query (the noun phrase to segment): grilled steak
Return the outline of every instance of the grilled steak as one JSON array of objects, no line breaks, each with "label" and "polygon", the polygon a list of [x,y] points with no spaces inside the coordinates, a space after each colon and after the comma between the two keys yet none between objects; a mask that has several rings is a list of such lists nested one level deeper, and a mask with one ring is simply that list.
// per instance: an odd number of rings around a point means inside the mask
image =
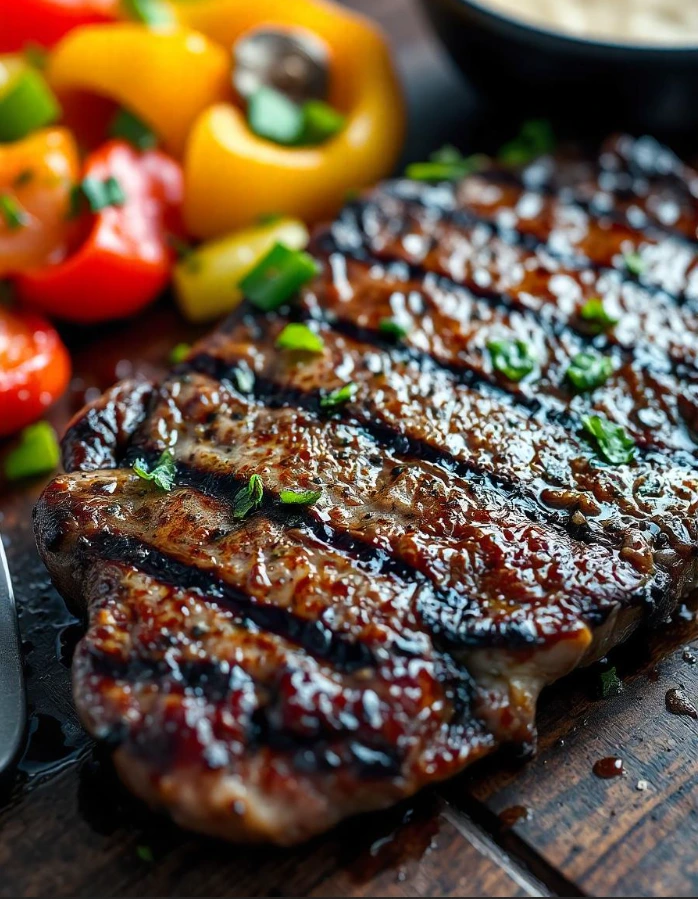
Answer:
[{"label": "grilled steak", "polygon": [[[35,512],[39,549],[60,591],[89,612],[89,626],[74,659],[74,697],[88,731],[113,745],[118,772],[135,793],[170,812],[183,825],[225,837],[293,843],[321,831],[348,814],[385,806],[435,780],[446,778],[503,743],[533,748],[535,703],[542,686],[601,655],[643,621],[660,621],[696,582],[698,372],[697,175],[656,143],[622,138],[608,142],[595,162],[540,160],[517,174],[493,170],[444,187],[401,181],[385,184],[354,202],[314,242],[323,271],[290,309],[264,315],[244,306],[157,385],[139,381],[117,385],[70,423],[63,445],[66,472],[48,486]],[[565,376],[573,358],[591,350],[612,362],[604,384],[576,393]],[[517,340],[534,351],[535,369],[518,382],[493,361],[492,341]],[[626,460],[610,465],[583,424],[595,415],[619,427]],[[277,348],[277,338],[289,320],[308,322],[325,343],[318,354]],[[168,447],[176,460],[175,484],[169,491],[137,476],[133,463],[152,468]],[[239,504],[254,474],[264,482],[261,503]],[[593,298],[602,296],[606,318],[600,327],[583,312]],[[313,491],[312,504],[282,502],[288,491]]]}]

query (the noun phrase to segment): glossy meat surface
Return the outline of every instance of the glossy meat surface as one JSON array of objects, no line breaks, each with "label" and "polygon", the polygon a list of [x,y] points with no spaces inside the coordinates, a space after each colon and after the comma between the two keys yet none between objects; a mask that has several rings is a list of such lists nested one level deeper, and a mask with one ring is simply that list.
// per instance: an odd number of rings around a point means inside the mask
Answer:
[{"label": "glossy meat surface", "polygon": [[[621,137],[608,142],[597,161],[543,160],[517,173],[492,170],[450,187],[391,182],[352,203],[314,242],[322,272],[291,308],[264,315],[244,306],[159,384],[118,384],[72,422],[63,444],[66,472],[49,485],[36,510],[36,539],[62,593],[88,609],[89,627],[73,662],[76,704],[89,731],[113,745],[118,769],[133,791],[189,827],[228,838],[298,842],[352,813],[385,806],[435,780],[450,776],[503,742],[533,747],[535,704],[541,687],[605,652],[642,621],[660,621],[696,582],[698,367],[698,317],[692,297],[692,260],[697,219],[693,172],[656,144]],[[636,445],[634,460],[613,466],[602,459],[582,424],[594,413],[621,427]],[[565,375],[574,356],[592,349],[612,360],[610,378],[590,392],[573,391]],[[517,383],[494,367],[488,343],[520,339],[534,350],[534,370]],[[289,320],[307,322],[324,341],[319,354],[279,349],[276,339]],[[152,467],[168,448],[176,461],[175,487],[167,492],[133,472],[135,460]],[[586,300],[600,295],[618,323],[596,334],[580,314]],[[260,506],[241,517],[235,498],[255,474],[265,486]],[[640,275],[629,273],[623,254],[636,251],[650,260]],[[313,504],[284,504],[284,491],[317,491]],[[327,407],[328,394],[350,384],[346,401]],[[383,326],[397,321],[404,335],[397,341]]]}]

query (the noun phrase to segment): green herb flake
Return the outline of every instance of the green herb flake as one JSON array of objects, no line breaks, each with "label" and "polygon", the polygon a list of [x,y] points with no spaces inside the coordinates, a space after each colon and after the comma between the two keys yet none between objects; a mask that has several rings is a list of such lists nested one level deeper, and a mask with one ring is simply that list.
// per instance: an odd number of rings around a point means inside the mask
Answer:
[{"label": "green herb flake", "polygon": [[586,301],[580,310],[580,317],[595,329],[599,331],[605,330],[613,326],[618,323],[619,319],[614,317],[607,311],[601,298],[593,297]]},{"label": "green herb flake", "polygon": [[536,357],[530,344],[520,339],[514,340],[491,340],[486,344],[491,357],[493,368],[504,375],[508,379],[515,382],[519,382],[534,370],[536,362]]},{"label": "green herb flake", "polygon": [[340,132],[345,127],[346,117],[341,113],[328,104],[320,100],[310,100],[302,105],[303,126],[299,141],[299,145],[317,145],[323,143]]},{"label": "green herb flake", "polygon": [[238,490],[233,499],[233,515],[235,519],[243,519],[252,511],[259,507],[262,502],[264,494],[264,489],[262,480],[259,475],[253,474],[250,478],[247,484]]},{"label": "green herb flake", "polygon": [[129,17],[150,27],[156,27],[175,24],[175,17],[168,3],[163,0],[122,0],[125,13]]},{"label": "green herb flake", "polygon": [[353,399],[358,391],[358,385],[353,382],[349,382],[341,387],[340,387],[321,397],[319,406],[323,409],[335,410]]},{"label": "green herb flake", "polygon": [[300,142],[304,128],[304,114],[302,108],[281,92],[267,86],[262,86],[249,99],[247,109],[247,121],[252,132],[262,138],[284,146],[296,145]]},{"label": "green herb flake", "polygon": [[274,310],[292,298],[302,286],[314,277],[320,271],[317,262],[306,252],[291,249],[281,243],[277,243],[240,282],[239,287],[250,303],[265,312]]},{"label": "green herb flake", "polygon": [[622,691],[622,683],[617,674],[616,668],[612,667],[599,673],[598,692],[601,698],[605,699],[614,696],[619,695]]},{"label": "green herb flake", "polygon": [[524,166],[539,157],[553,152],[557,144],[551,123],[543,118],[524,122],[517,137],[502,146],[498,155],[498,161],[503,165],[511,167]]},{"label": "green herb flake", "polygon": [[592,390],[604,384],[613,372],[613,365],[611,359],[591,351],[585,351],[574,356],[566,373],[566,377],[577,390],[582,391]]},{"label": "green herb flake", "polygon": [[146,124],[126,109],[120,109],[115,115],[109,127],[109,134],[114,138],[124,140],[140,151],[151,150],[157,146],[157,136]]},{"label": "green herb flake", "polygon": [[623,256],[623,260],[626,268],[629,273],[637,277],[641,276],[646,269],[646,262],[638,252],[631,252]]},{"label": "green herb flake", "polygon": [[173,347],[169,355],[169,360],[171,364],[179,364],[185,360],[191,350],[191,345],[187,343],[182,342]]},{"label": "green herb flake", "polygon": [[26,63],[36,69],[45,70],[48,58],[48,49],[35,42],[27,42],[22,49],[22,54]]},{"label": "green herb flake", "polygon": [[69,218],[77,218],[81,213],[86,200],[91,211],[95,214],[109,207],[118,207],[124,205],[127,199],[122,187],[115,177],[111,176],[104,180],[93,178],[86,178],[78,185],[74,186],[71,192],[71,200]]},{"label": "green herb flake", "polygon": [[397,341],[402,340],[408,336],[408,329],[393,318],[383,318],[379,323],[378,327],[379,333],[388,338]]},{"label": "green herb flake", "polygon": [[584,430],[594,439],[600,456],[609,463],[614,465],[627,464],[633,461],[636,451],[636,446],[634,440],[628,436],[623,427],[615,424],[598,415],[583,416],[582,422]]},{"label": "green herb flake", "polygon": [[144,845],[138,845],[136,848],[136,854],[138,858],[142,861],[146,863],[154,863],[154,855],[152,850],[150,846]]},{"label": "green herb flake", "polygon": [[10,481],[14,481],[46,474],[55,470],[60,460],[60,452],[55,431],[48,423],[42,421],[29,426],[21,432],[18,444],[6,456],[4,462],[4,470],[6,478]]},{"label": "green herb flake", "polygon": [[279,497],[282,504],[289,505],[311,505],[315,503],[322,497],[322,490],[311,490],[297,491],[288,489],[280,491]]},{"label": "green herb flake", "polygon": [[261,226],[269,226],[275,224],[283,218],[282,214],[278,212],[268,212],[260,214],[257,218],[257,223]]},{"label": "green herb flake", "polygon": [[35,176],[34,170],[30,168],[25,168],[15,178],[13,182],[13,187],[17,189],[26,186],[31,183]]},{"label": "green herb flake", "polygon": [[412,180],[436,182],[441,181],[457,181],[470,174],[486,167],[489,162],[488,157],[478,154],[465,157],[453,145],[446,145],[430,155],[428,162],[416,162],[407,166],[405,173],[407,178]]},{"label": "green herb flake", "polygon": [[16,231],[26,226],[28,222],[28,216],[19,203],[14,197],[8,194],[0,194],[0,215],[10,231]]},{"label": "green herb flake", "polygon": [[324,348],[324,341],[322,337],[306,325],[301,323],[289,323],[284,328],[276,339],[276,346],[281,349],[314,353],[321,353]]},{"label": "green herb flake", "polygon": [[173,453],[169,450],[165,450],[161,455],[153,468],[148,470],[145,462],[141,458],[132,465],[134,473],[144,480],[153,482],[160,489],[167,492],[172,490],[175,484],[176,468]]}]

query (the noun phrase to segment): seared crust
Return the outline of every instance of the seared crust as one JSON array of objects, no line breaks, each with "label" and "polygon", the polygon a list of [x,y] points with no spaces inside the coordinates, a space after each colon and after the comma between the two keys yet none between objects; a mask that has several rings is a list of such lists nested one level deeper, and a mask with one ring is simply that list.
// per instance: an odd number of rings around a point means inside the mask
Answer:
[{"label": "seared crust", "polygon": [[[379,808],[460,770],[504,741],[533,746],[535,703],[542,686],[604,653],[643,621],[661,620],[696,582],[698,367],[698,319],[692,296],[693,251],[684,238],[698,222],[687,179],[694,176],[673,157],[653,167],[622,137],[606,146],[599,161],[476,175],[454,188],[391,183],[354,202],[315,243],[323,271],[291,312],[261,315],[244,308],[202,343],[157,387],[142,382],[118,385],[72,421],[64,445],[67,471],[49,485],[36,508],[36,533],[42,556],[61,591],[89,614],[89,627],[73,661],[75,701],[88,730],[114,746],[117,769],[132,790],[185,826],[229,839],[295,843],[356,812]],[[638,446],[633,463],[611,467],[598,458],[580,423],[593,413],[622,426]],[[487,344],[492,339],[523,339],[535,347],[538,363],[534,376],[516,384],[493,369]],[[571,358],[590,347],[612,358],[614,374],[593,392],[575,395],[564,380]],[[309,322],[325,343],[317,355],[279,350],[275,342],[290,316]],[[132,472],[136,458],[152,466],[167,448],[176,458],[175,488],[166,492]],[[593,335],[579,315],[584,301],[601,293],[618,326]],[[261,507],[237,519],[235,496],[254,473],[265,483]],[[664,261],[637,278],[626,270],[622,255],[632,249]],[[673,198],[680,211],[675,234],[668,235],[654,194]],[[407,332],[399,345],[387,339],[380,323],[397,317]],[[320,492],[312,505],[285,505],[285,490]],[[323,398],[351,381],[348,401],[328,410]],[[644,232],[637,228],[627,193],[638,185]],[[604,217],[595,207],[607,182]]]}]

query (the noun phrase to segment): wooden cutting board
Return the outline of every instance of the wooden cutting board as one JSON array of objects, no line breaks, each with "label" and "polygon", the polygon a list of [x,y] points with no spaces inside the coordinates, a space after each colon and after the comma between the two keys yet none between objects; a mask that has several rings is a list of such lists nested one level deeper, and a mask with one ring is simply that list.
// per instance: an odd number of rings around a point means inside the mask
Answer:
[{"label": "wooden cutting board", "polygon": [[[117,783],[108,760],[83,733],[72,707],[69,682],[69,656],[82,631],[50,584],[34,548],[30,511],[43,485],[37,482],[0,496],[0,519],[20,608],[32,718],[27,749],[16,776],[5,786],[0,813],[0,896],[374,896],[484,896],[596,895],[689,896],[698,894],[698,721],[666,712],[665,692],[679,686],[698,699],[698,622],[690,610],[652,639],[639,637],[614,655],[624,692],[608,701],[595,699],[591,672],[577,673],[547,692],[541,704],[539,755],[526,765],[500,756],[392,810],[352,821],[296,850],[235,847],[185,834],[132,799]],[[407,155],[416,159],[447,140],[473,136],[481,122],[469,93],[439,49],[411,0],[355,0],[353,4],[378,17],[389,31],[405,80],[412,121]],[[70,394],[52,416],[59,429],[90,393],[135,370],[153,373],[164,366],[171,346],[197,336],[165,302],[137,321],[98,331],[73,331],[66,336],[75,352],[76,379]],[[625,775],[605,781],[592,774],[593,763],[609,755],[622,757]],[[517,123],[498,123],[512,133]]]}]

